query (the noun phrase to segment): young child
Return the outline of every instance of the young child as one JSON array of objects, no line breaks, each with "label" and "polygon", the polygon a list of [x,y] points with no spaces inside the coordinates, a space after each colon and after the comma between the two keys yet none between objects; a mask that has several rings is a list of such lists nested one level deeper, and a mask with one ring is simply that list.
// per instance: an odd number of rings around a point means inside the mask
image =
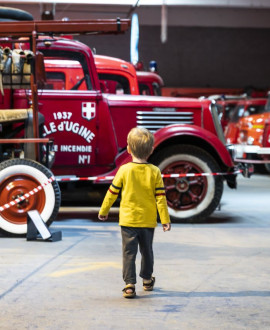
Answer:
[{"label": "young child", "polygon": [[148,158],[153,151],[154,137],[147,129],[141,128],[134,128],[128,133],[127,144],[127,151],[132,155],[132,162],[126,164],[120,167],[105,197],[99,212],[98,218],[103,221],[107,220],[109,211],[121,190],[121,198],[119,216],[119,225],[121,226],[123,259],[123,279],[126,284],[122,294],[126,298],[133,298],[136,294],[135,288],[136,280],[136,265],[135,265],[138,246],[141,254],[141,266],[140,275],[143,279],[143,287],[145,291],[152,291],[156,279],[152,276],[153,272],[154,259],[152,246],[154,233],[154,229],[157,225],[157,210],[164,230],[168,232],[171,228],[166,199],[164,185],[159,168],[147,162]]}]

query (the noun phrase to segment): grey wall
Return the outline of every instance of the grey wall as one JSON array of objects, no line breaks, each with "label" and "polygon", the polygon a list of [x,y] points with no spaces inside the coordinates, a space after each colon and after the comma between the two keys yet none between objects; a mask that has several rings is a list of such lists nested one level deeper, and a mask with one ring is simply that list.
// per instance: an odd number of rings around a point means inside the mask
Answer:
[{"label": "grey wall", "polygon": [[[270,34],[270,29],[230,28],[195,27],[169,27],[168,34],[168,39],[165,44],[161,44],[160,39],[160,26],[141,26],[140,31],[139,52],[140,60],[147,64],[151,60],[155,59],[158,63],[159,73],[163,78],[167,87],[216,87],[239,88],[251,85],[260,88],[267,88],[270,84],[269,78],[270,76],[270,44],[269,40]],[[86,36],[80,37],[80,40],[97,49],[97,53],[100,54],[118,57],[126,60],[130,59],[129,51],[130,33],[124,35],[102,36]]]},{"label": "grey wall", "polygon": [[[160,41],[161,6],[139,6],[136,10],[139,16],[140,26],[140,40],[139,47],[140,59],[147,65],[149,61],[154,59],[158,62],[159,72],[163,78],[167,87],[211,87],[242,88],[250,85],[260,88],[268,88],[270,84],[270,55],[270,15],[269,0],[251,1],[252,0],[230,1],[223,1],[223,7],[215,6],[168,6],[168,41],[164,45]],[[55,19],[66,17],[73,19],[108,18],[114,18],[118,16],[125,18],[131,6],[94,6],[90,3],[82,5],[74,1],[74,4],[56,4],[55,9]],[[124,35],[116,36],[85,36],[79,38],[92,47],[96,47],[97,53],[122,58],[129,61],[130,30]],[[36,19],[40,19],[40,15],[43,9],[51,9],[53,5],[42,5],[38,2],[29,4],[19,1],[13,6],[30,12]],[[12,6],[10,1],[2,1],[1,5]],[[201,1],[201,2],[214,4],[215,1]]]},{"label": "grey wall", "polygon": [[[140,28],[140,37],[139,50],[140,58],[145,64],[154,59],[158,62],[159,72],[163,78],[167,87],[212,87],[241,88],[252,85],[259,88],[269,88],[270,67],[269,62],[270,56],[270,15],[269,0],[214,1],[196,1],[203,3],[212,3],[212,6],[168,6],[168,41],[164,45],[160,41],[161,6],[139,6],[136,10],[139,16]],[[75,0],[73,4],[56,4],[55,9],[55,19],[66,17],[73,19],[112,18],[120,17],[125,18],[132,7],[128,5],[116,6],[92,5],[90,0],[88,4],[78,4]],[[130,31],[124,35],[106,36],[85,36],[79,38],[92,47],[96,47],[97,53],[122,58],[129,61],[129,57]],[[53,8],[52,4],[41,5],[38,1],[36,3],[26,4],[22,1],[17,1],[12,5],[10,1],[2,1],[0,5],[13,6],[30,12],[36,19],[40,19],[40,15],[43,9]],[[221,7],[214,4],[223,3]]]}]

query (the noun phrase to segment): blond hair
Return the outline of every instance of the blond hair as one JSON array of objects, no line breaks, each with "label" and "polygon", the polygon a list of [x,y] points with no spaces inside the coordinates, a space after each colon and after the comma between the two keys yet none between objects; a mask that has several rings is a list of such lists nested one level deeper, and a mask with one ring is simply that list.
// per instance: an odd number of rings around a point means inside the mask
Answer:
[{"label": "blond hair", "polygon": [[154,137],[152,133],[148,130],[144,128],[140,128],[136,127],[129,132],[127,140],[131,152],[136,158],[141,159],[147,159],[150,155],[152,152],[153,147],[154,143]]}]

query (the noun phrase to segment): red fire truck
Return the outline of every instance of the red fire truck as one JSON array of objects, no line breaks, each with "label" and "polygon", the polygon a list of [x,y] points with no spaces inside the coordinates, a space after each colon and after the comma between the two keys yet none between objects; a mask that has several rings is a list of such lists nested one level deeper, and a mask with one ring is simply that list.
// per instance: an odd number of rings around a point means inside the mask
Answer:
[{"label": "red fire truck", "polygon": [[[234,158],[236,162],[259,164],[264,165],[266,170],[270,173],[270,140],[269,136],[270,130],[269,122],[270,116],[270,95],[268,94],[268,99],[258,99],[261,105],[257,104],[257,108],[253,108],[256,110],[256,114],[246,117],[241,120],[239,124],[239,134],[238,143],[234,147]],[[262,104],[262,100],[264,101]]]},{"label": "red fire truck", "polygon": [[[265,125],[263,135],[262,143],[262,147],[261,149],[257,151],[257,153],[260,157],[266,161],[265,163],[265,167],[268,172],[270,172],[270,117],[269,119],[265,121]],[[270,111],[270,108],[269,109]]]},{"label": "red fire truck", "polygon": [[[56,35],[76,33],[100,32],[105,33],[122,31],[128,28],[129,20],[97,20],[95,21],[55,21],[11,22],[0,23],[0,36],[9,39],[1,42],[9,44],[8,59],[18,58],[11,46],[22,36],[28,38],[25,42],[31,46],[30,73],[31,89],[22,88],[23,82],[18,80],[6,82],[4,78],[11,76],[2,71],[3,83],[4,95],[0,96],[0,113],[11,115],[16,112],[21,118],[9,120],[3,115],[1,121],[1,172],[0,181],[1,187],[0,204],[5,204],[28,192],[52,175],[43,169],[38,172],[45,172],[45,178],[37,174],[33,169],[40,165],[32,160],[43,161],[45,149],[46,163],[50,166],[49,140],[54,142],[55,160],[51,169],[61,186],[62,203],[75,204],[85,202],[89,205],[100,202],[110,182],[106,180],[96,179],[92,181],[92,177],[113,176],[121,165],[131,160],[126,148],[126,141],[129,130],[134,126],[145,127],[155,134],[155,150],[149,160],[160,168],[162,173],[168,175],[164,179],[170,215],[177,221],[190,222],[201,221],[208,217],[220,203],[223,190],[223,180],[227,181],[230,188],[236,188],[236,175],[232,174],[234,170],[234,164],[226,146],[215,103],[208,100],[169,98],[153,96],[118,94],[103,94],[93,55],[89,47],[79,41],[57,38],[39,39],[39,35]],[[46,188],[20,203],[2,210],[0,216],[0,227],[9,233],[22,234],[26,232],[26,216],[29,209],[36,208],[48,224],[55,219],[60,203],[60,193],[55,180],[50,189]],[[48,61],[77,61],[83,73],[83,77],[67,90],[53,84],[49,89],[44,80],[45,74],[41,62]],[[22,133],[29,134],[30,128],[34,127],[34,146],[41,142],[47,143],[46,148],[27,148],[30,141],[20,138]],[[19,60],[27,61],[28,52],[24,50],[19,55]],[[23,80],[27,74],[22,70],[17,74],[12,70],[14,77],[20,76]],[[29,115],[33,111],[33,125],[29,120]],[[44,131],[42,140],[39,136],[42,126]],[[86,86],[85,90],[79,89],[82,84]],[[210,175],[219,172],[223,175]]]},{"label": "red fire truck", "polygon": [[[95,64],[96,66],[102,92],[104,93],[121,94],[129,94],[136,95],[140,94],[145,95],[161,95],[161,88],[164,84],[162,78],[157,73],[148,71],[136,71],[134,66],[129,62],[113,57],[98,55],[94,55]],[[85,81],[81,80],[84,75],[81,65],[78,61],[70,60],[54,60],[45,60],[46,80],[46,86],[42,87],[45,89],[70,89],[78,84],[77,90],[88,90]]]}]

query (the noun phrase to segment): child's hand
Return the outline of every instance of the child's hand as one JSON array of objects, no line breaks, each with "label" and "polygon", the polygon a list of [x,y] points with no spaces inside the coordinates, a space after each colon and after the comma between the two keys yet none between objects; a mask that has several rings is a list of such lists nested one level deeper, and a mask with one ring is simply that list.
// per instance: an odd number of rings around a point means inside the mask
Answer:
[{"label": "child's hand", "polygon": [[169,223],[165,224],[162,224],[163,228],[163,230],[164,232],[172,230],[171,229],[171,224]]},{"label": "child's hand", "polygon": [[98,215],[98,219],[102,221],[106,221],[108,219],[108,215],[102,216],[104,215]]}]

